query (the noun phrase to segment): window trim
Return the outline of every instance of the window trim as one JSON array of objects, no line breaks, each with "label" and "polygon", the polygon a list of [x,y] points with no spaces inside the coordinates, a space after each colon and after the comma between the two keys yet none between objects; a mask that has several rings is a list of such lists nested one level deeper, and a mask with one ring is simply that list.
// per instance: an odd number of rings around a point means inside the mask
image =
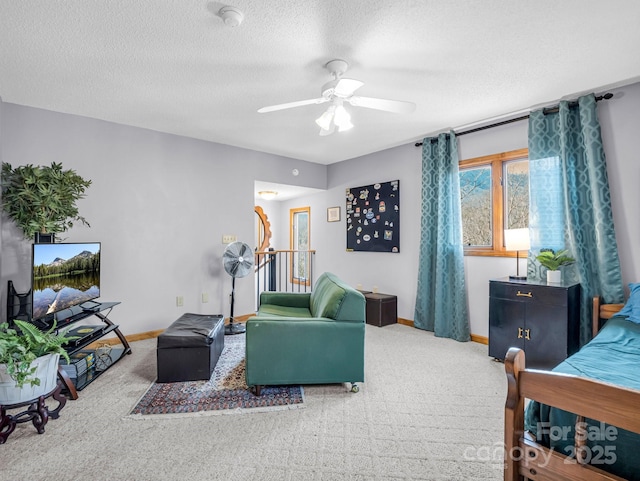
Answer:
[{"label": "window trim", "polygon": [[474,246],[468,247],[464,246],[464,256],[512,257],[516,257],[516,252],[505,250],[504,241],[504,194],[502,182],[504,163],[515,160],[528,159],[528,148],[524,148],[511,151],[463,160],[459,161],[459,170],[467,168],[491,165],[492,199],[492,229],[493,247],[484,247]]},{"label": "window trim", "polygon": [[[290,248],[291,252],[290,263],[290,271],[289,280],[291,284],[310,286],[310,279],[300,280],[300,278],[294,276],[294,222],[295,214],[305,213],[307,214],[308,244],[307,250],[311,250],[311,219],[310,206],[302,207],[290,209],[290,220],[289,224],[290,232]],[[308,271],[307,274],[310,275],[310,259],[308,258],[306,267]]]}]

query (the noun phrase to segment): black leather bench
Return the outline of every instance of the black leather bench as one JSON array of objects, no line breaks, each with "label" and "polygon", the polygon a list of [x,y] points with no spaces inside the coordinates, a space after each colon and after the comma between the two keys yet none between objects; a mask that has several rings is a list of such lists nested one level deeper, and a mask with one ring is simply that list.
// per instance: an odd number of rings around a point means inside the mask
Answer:
[{"label": "black leather bench", "polygon": [[185,313],[168,327],[157,339],[157,382],[162,383],[201,380],[209,380],[224,347],[224,319],[222,315],[205,315],[189,313]]}]

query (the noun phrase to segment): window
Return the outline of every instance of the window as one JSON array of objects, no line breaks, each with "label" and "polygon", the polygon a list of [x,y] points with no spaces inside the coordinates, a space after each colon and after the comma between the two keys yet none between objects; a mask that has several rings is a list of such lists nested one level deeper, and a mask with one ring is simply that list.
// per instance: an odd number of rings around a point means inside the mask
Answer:
[{"label": "window", "polygon": [[303,207],[290,210],[290,249],[293,251],[291,257],[291,283],[310,285],[310,255],[308,251],[310,250],[310,207]]},{"label": "window", "polygon": [[528,227],[529,192],[528,149],[521,149],[513,151],[460,161],[459,169],[463,240],[466,255],[491,256],[503,256],[512,255],[504,249],[504,230]]}]

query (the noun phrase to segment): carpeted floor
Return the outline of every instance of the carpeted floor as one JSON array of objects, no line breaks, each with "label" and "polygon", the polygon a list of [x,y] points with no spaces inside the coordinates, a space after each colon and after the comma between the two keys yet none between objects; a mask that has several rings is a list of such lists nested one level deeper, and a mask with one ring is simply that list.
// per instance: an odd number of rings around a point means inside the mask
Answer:
[{"label": "carpeted floor", "polygon": [[153,383],[130,413],[134,419],[149,416],[172,416],[230,414],[300,408],[305,403],[302,386],[268,386],[263,389],[260,396],[256,396],[249,391],[245,381],[245,333],[225,337],[225,345],[209,381],[200,381],[165,383]]},{"label": "carpeted floor", "polygon": [[39,436],[29,423],[19,425],[5,445],[0,445],[0,480],[27,481],[58,479],[90,479],[94,481],[237,480],[319,481],[338,480],[499,480],[503,478],[502,462],[503,418],[506,384],[503,365],[488,358],[487,346],[436,338],[433,334],[397,324],[381,328],[366,326],[366,375],[358,394],[350,393],[346,385],[305,386],[305,409],[237,415],[132,420],[127,415],[155,378],[155,339],[132,343],[133,354],[124,359],[81,392],[78,400],[68,402],[59,419],[49,421],[45,433]]}]

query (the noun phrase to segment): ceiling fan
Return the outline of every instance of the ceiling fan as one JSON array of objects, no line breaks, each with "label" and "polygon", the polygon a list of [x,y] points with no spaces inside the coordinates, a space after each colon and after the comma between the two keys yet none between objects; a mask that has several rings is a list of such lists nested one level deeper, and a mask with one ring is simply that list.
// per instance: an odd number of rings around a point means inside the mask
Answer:
[{"label": "ceiling fan", "polygon": [[319,135],[324,136],[332,134],[336,129],[340,132],[348,130],[353,127],[349,114],[344,107],[345,102],[356,107],[362,107],[396,113],[412,113],[416,107],[415,103],[410,102],[359,96],[354,95],[355,91],[365,84],[361,81],[353,79],[341,78],[348,68],[348,64],[345,60],[335,59],[330,61],[324,66],[332,75],[334,79],[321,86],[321,97],[264,107],[258,110],[259,113],[264,113],[313,104],[331,103],[330,107],[315,121],[321,129]]}]

